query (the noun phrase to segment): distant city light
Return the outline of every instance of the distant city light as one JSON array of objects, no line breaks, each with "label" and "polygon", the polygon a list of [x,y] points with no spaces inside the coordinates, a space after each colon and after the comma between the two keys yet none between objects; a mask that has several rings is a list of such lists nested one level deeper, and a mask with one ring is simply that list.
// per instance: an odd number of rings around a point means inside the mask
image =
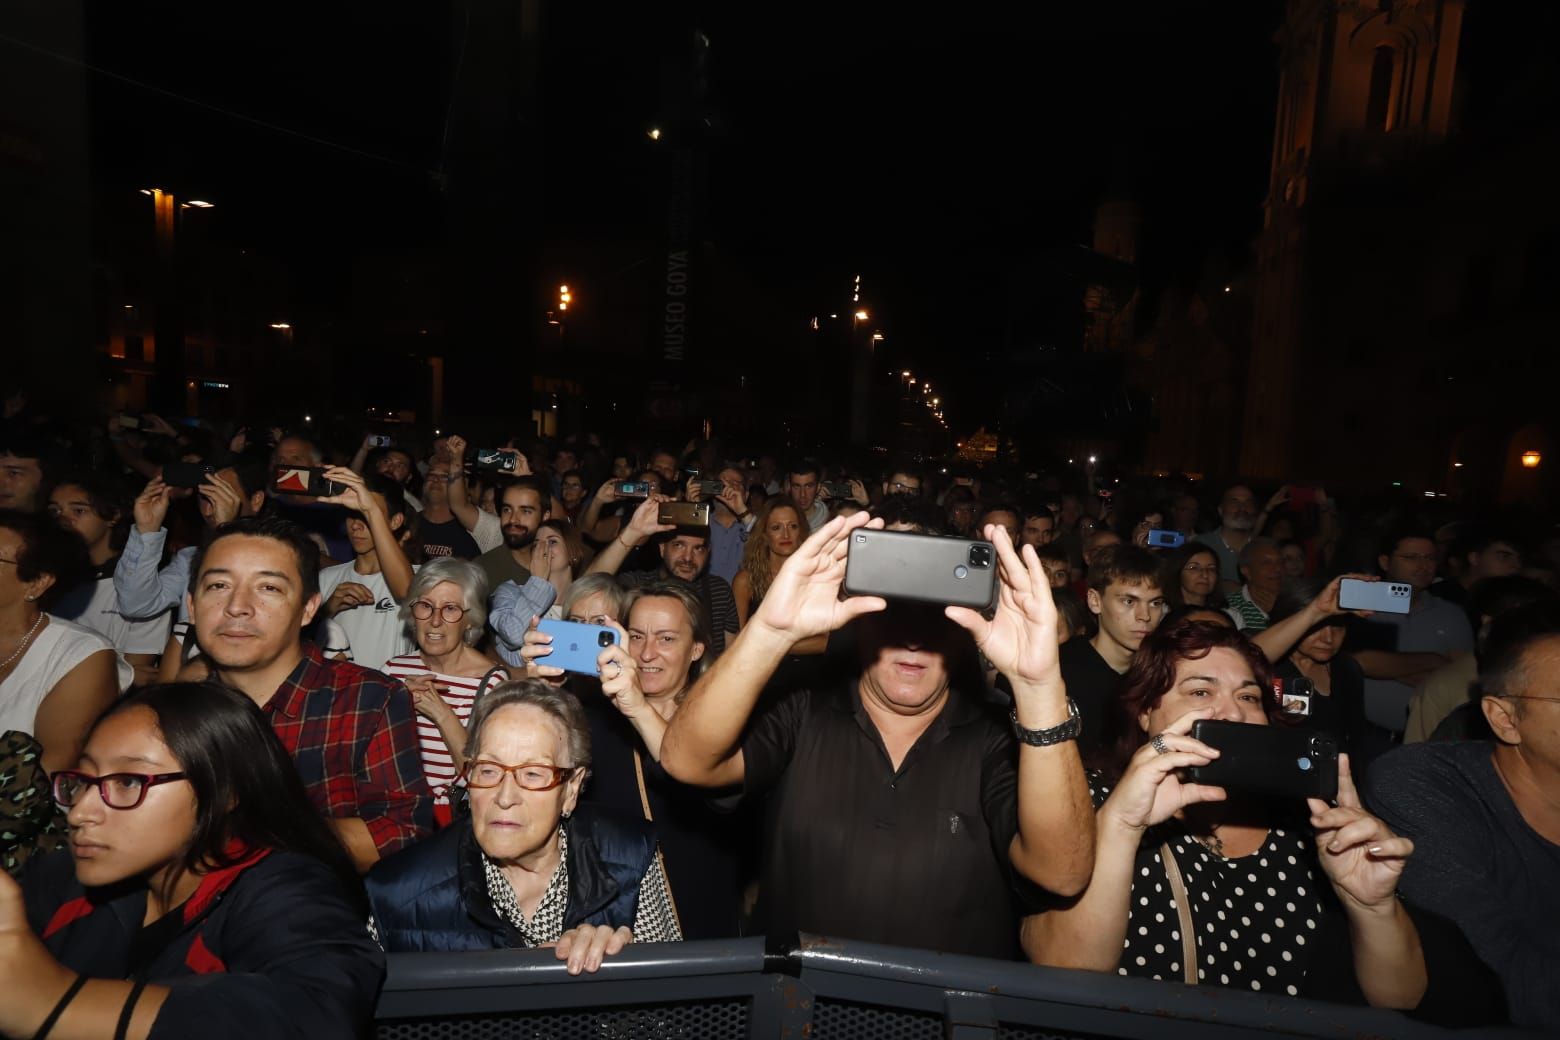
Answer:
[{"label": "distant city light", "polygon": [[1542,461],[1542,454],[1538,451],[1534,450],[1530,450],[1523,453],[1521,457],[1521,463],[1524,468],[1533,469],[1538,468]]},{"label": "distant city light", "polygon": [[648,131],[649,138],[654,141],[658,141],[661,136],[661,132],[659,128],[653,128]]},{"label": "distant city light", "polygon": [[214,204],[208,201],[200,200],[191,200],[183,204],[184,207],[189,208],[207,209],[214,208]]},{"label": "distant city light", "polygon": [[879,333],[874,333],[872,336],[872,340],[875,342],[880,342],[884,340],[883,334]]},{"label": "distant city light", "polygon": [[1224,293],[1228,293],[1232,291],[1232,287],[1230,285],[1226,285],[1223,289]]},{"label": "distant city light", "polygon": [[868,320],[869,316],[868,312],[865,310],[859,310],[855,312],[855,320],[862,321]]},{"label": "distant city light", "polygon": [[280,322],[278,323],[271,323],[269,327],[275,330],[288,331],[293,327],[288,323]]},{"label": "distant city light", "polygon": [[1453,464],[1455,468],[1464,468],[1464,463],[1458,462]]}]

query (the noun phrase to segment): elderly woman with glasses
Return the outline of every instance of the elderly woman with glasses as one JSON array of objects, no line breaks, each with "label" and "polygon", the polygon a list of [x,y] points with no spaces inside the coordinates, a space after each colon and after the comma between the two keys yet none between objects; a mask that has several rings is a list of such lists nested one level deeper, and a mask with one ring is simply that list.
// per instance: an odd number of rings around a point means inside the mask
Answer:
[{"label": "elderly woman with glasses", "polygon": [[485,690],[508,677],[502,666],[475,647],[483,636],[487,617],[487,580],[482,570],[470,561],[443,558],[426,564],[416,573],[400,612],[418,648],[417,652],[391,658],[384,666],[385,673],[403,681],[411,693],[418,720],[423,769],[435,796],[435,817],[441,825],[449,824],[452,813],[449,794],[465,762],[466,723],[475,702]]},{"label": "elderly woman with glasses", "polygon": [[553,946],[572,974],[597,971],[605,957],[632,941],[680,941],[652,825],[604,809],[577,804],[591,764],[590,732],[583,711],[574,695],[532,679],[503,684],[479,701],[470,718],[466,778],[471,815],[432,838],[382,861],[366,878],[376,936],[389,952],[446,951]]},{"label": "elderly woman with glasses", "polygon": [[363,928],[363,890],[343,848],[312,805],[293,763],[263,714],[244,695],[218,684],[179,683],[145,688],[118,702],[92,726],[74,768],[54,772],[51,792],[70,823],[70,855],[46,855],[31,862],[20,890],[0,872],[0,1036],[151,1036],[335,1037],[368,1036],[385,959]]}]

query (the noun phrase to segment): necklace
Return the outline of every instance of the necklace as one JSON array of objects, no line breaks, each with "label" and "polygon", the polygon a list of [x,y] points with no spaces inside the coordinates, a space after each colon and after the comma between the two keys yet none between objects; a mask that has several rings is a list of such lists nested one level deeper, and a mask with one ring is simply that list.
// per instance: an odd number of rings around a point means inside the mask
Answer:
[{"label": "necklace", "polygon": [[44,619],[44,614],[41,610],[32,626],[22,639],[13,653],[4,662],[0,662],[0,670],[4,670],[20,657],[29,644],[32,638]]}]

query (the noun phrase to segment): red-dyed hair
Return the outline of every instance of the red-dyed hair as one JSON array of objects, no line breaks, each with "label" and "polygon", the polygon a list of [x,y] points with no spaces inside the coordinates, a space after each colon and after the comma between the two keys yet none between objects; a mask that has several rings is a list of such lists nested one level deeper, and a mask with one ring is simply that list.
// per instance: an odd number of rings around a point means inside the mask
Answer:
[{"label": "red-dyed hair", "polygon": [[1271,668],[1263,652],[1243,634],[1228,626],[1204,621],[1186,620],[1162,626],[1145,638],[1124,677],[1120,693],[1110,708],[1103,744],[1092,762],[1112,784],[1124,771],[1129,760],[1150,737],[1139,725],[1139,716],[1156,708],[1173,686],[1177,667],[1181,661],[1201,659],[1213,650],[1222,648],[1236,651],[1246,660],[1263,692],[1263,706],[1271,725],[1286,722],[1271,681]]}]

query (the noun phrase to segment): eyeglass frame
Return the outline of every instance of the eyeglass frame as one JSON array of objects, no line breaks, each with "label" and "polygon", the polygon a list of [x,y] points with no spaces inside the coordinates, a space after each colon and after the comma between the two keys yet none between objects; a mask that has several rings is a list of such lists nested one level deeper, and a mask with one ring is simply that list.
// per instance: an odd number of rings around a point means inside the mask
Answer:
[{"label": "eyeglass frame", "polygon": [[[118,772],[93,776],[79,770],[59,770],[50,776],[50,796],[58,807],[66,809],[72,808],[79,803],[80,795],[85,793],[87,787],[96,787],[101,801],[105,807],[121,811],[133,810],[143,804],[148,791],[153,787],[180,780],[187,780],[189,776],[184,771],[158,774],[145,774],[129,772]],[[107,781],[130,778],[142,781],[136,801],[127,806],[113,804],[105,793],[104,785]],[[85,782],[80,792],[74,800],[66,803],[59,795],[60,782],[71,778]]]},{"label": "eyeglass frame", "polygon": [[[413,602],[409,607],[412,618],[419,621],[429,621],[437,613],[446,624],[458,624],[469,610],[463,606],[451,603],[436,606],[423,598]],[[457,616],[452,619],[446,613],[450,608],[458,611]],[[426,616],[419,616],[419,606],[427,606]]]},{"label": "eyeglass frame", "polygon": [[[479,759],[468,762],[461,774],[460,778],[468,789],[477,790],[493,790],[502,786],[506,777],[512,777],[522,790],[541,792],[553,790],[570,780],[581,767],[561,767],[540,763],[523,763],[510,766],[491,760]],[[518,770],[530,768],[549,770],[554,777],[553,782],[544,787],[529,787],[520,778]],[[501,769],[504,774],[495,784],[472,784],[472,773],[478,765],[488,765]]]}]

